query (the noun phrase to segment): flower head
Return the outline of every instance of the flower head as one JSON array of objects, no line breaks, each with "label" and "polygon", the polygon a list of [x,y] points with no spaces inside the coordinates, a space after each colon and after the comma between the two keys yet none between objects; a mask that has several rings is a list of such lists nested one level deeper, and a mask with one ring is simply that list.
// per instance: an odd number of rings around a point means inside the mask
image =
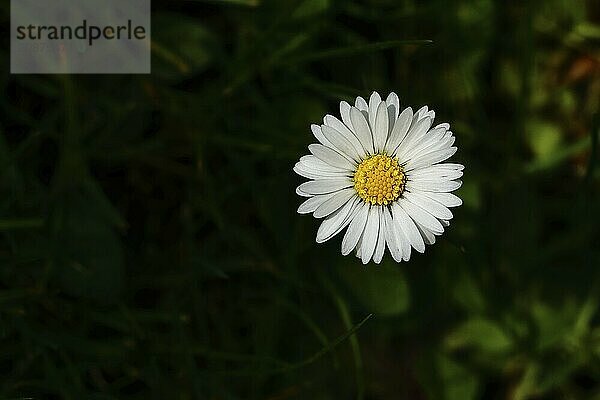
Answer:
[{"label": "flower head", "polygon": [[449,208],[462,205],[462,200],[450,192],[460,188],[464,166],[456,163],[442,163],[455,153],[457,148],[453,146],[455,139],[447,122],[432,127],[435,113],[426,106],[413,113],[411,106],[401,110],[398,96],[392,91],[384,102],[377,92],[373,92],[368,103],[361,97],[357,98],[354,107],[343,100],[340,104],[341,120],[331,115],[325,115],[323,125],[312,125],[311,130],[319,143],[307,146],[311,154],[301,157],[294,167],[295,172],[311,180],[298,186],[296,193],[307,198],[298,208],[298,213],[313,213],[314,217],[323,219],[317,233],[316,242],[321,243],[327,241],[347,227],[342,243],[342,254],[346,255],[356,249],[356,255],[366,264],[372,259],[376,264],[382,261],[386,246],[396,262],[409,260],[412,248],[422,253],[426,244],[433,244],[437,236],[442,234],[453,215]]}]

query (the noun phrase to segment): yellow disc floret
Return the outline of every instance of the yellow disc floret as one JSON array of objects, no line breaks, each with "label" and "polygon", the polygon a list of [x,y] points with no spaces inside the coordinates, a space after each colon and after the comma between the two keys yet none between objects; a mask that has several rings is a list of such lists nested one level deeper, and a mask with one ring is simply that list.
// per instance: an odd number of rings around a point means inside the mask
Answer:
[{"label": "yellow disc floret", "polygon": [[376,154],[365,159],[359,164],[354,174],[353,180],[355,189],[359,196],[366,202],[371,204],[386,205],[395,200],[401,195],[405,187],[406,179],[403,168],[399,164],[397,159],[383,154]]}]

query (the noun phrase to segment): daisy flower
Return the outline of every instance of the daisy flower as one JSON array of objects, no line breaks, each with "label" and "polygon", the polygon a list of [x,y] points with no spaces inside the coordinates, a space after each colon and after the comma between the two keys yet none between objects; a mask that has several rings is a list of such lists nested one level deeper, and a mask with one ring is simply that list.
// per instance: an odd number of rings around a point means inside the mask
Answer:
[{"label": "daisy flower", "polygon": [[305,155],[295,164],[294,172],[310,180],[297,187],[296,194],[308,198],[297,208],[300,214],[312,213],[314,217],[323,219],[316,236],[316,242],[323,243],[347,228],[341,246],[342,255],[347,255],[354,250],[365,265],[371,260],[380,263],[387,248],[395,261],[409,261],[412,248],[423,254],[426,244],[433,244],[437,236],[443,233],[453,215],[449,208],[462,205],[461,199],[450,192],[460,188],[464,166],[456,163],[441,163],[453,155],[458,148],[453,146],[455,139],[447,122],[433,126],[435,112],[426,106],[413,113],[411,106],[401,110],[398,96],[392,91],[384,102],[377,92],[373,92],[368,103],[361,97],[357,98],[354,107],[343,100],[340,104],[341,120],[331,115],[325,115],[323,125],[312,125],[311,130],[319,143],[308,145],[311,155]]}]

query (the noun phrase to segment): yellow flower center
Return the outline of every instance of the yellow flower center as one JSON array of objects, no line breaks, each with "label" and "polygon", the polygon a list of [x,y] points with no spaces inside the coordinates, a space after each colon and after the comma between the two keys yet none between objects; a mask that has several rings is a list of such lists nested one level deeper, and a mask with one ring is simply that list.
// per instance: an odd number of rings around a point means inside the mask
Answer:
[{"label": "yellow flower center", "polygon": [[376,154],[365,159],[359,164],[354,174],[353,180],[355,189],[359,196],[366,202],[371,204],[386,205],[395,200],[401,195],[405,187],[406,179],[403,168],[399,164],[397,158],[393,158],[384,154]]}]

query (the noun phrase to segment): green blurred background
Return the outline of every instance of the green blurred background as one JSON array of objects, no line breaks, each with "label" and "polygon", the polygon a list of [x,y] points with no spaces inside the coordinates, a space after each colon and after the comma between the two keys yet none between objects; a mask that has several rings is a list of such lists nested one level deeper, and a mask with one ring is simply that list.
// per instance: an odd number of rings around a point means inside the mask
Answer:
[{"label": "green blurred background", "polygon": [[[600,3],[596,1],[285,0],[153,1],[153,74],[146,76],[71,76],[9,75],[9,3],[0,5],[3,32],[0,115],[0,395],[2,399],[337,399],[600,399],[600,173],[598,147],[600,84]],[[428,105],[453,127],[460,150],[453,159],[466,165],[463,187],[457,192],[464,200],[447,232],[422,255],[416,253],[408,263],[396,264],[387,256],[382,266],[364,266],[354,257],[340,256],[340,237],[319,246],[314,241],[319,220],[295,214],[301,200],[293,191],[302,180],[291,168],[313,140],[309,127],[327,113],[337,113],[339,101],[373,92],[397,91],[404,106]]]}]

